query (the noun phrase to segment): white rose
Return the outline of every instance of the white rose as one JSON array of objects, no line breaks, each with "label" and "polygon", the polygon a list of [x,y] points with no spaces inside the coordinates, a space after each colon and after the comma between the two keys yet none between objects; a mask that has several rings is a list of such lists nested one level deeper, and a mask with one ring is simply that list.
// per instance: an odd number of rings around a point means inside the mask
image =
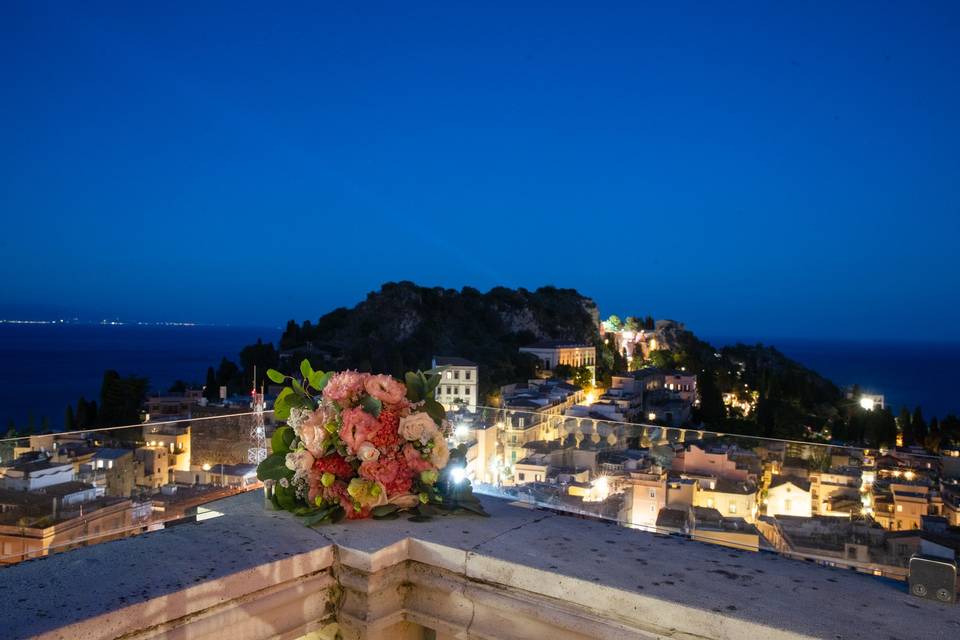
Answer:
[{"label": "white rose", "polygon": [[438,437],[433,440],[434,444],[430,457],[431,463],[435,465],[438,469],[444,468],[448,463],[450,456],[450,452],[446,441],[442,437]]},{"label": "white rose", "polygon": [[380,452],[378,448],[369,442],[365,442],[358,448],[357,455],[362,462],[375,461],[380,457]]},{"label": "white rose", "polygon": [[303,450],[297,450],[287,454],[285,458],[285,463],[287,468],[295,472],[305,472],[312,468],[315,461],[314,457],[309,451]]},{"label": "white rose", "polygon": [[437,429],[433,419],[427,414],[423,412],[417,412],[405,417],[401,418],[399,424],[399,433],[406,441],[420,441],[424,443],[430,440]]},{"label": "white rose", "polygon": [[420,504],[419,496],[414,494],[400,494],[390,498],[389,503],[396,505],[401,509],[412,509]]}]

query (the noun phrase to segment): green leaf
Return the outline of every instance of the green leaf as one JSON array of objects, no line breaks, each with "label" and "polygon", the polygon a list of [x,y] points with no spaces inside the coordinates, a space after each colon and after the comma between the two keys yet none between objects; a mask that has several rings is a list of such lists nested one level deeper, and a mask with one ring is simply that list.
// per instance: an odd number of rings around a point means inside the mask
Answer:
[{"label": "green leaf", "polygon": [[279,384],[283,382],[286,378],[286,376],[280,372],[272,368],[267,370],[267,377],[272,381]]},{"label": "green leaf", "polygon": [[419,376],[413,372],[407,372],[405,375],[405,382],[407,389],[407,399],[411,402],[420,402],[424,397],[423,390],[420,385],[421,384]]},{"label": "green leaf", "polygon": [[382,401],[372,396],[365,396],[360,404],[364,411],[378,418],[382,409]]},{"label": "green leaf", "polygon": [[439,425],[445,417],[445,409],[441,404],[432,398],[427,398],[425,405],[424,405],[427,413]]},{"label": "green leaf", "polygon": [[299,381],[292,379],[291,382],[294,391],[302,396],[308,396],[307,392]]},{"label": "green leaf", "polygon": [[313,372],[312,366],[308,360],[305,359],[300,362],[300,371],[302,375],[305,380],[309,380]]},{"label": "green leaf", "polygon": [[323,390],[329,381],[333,374],[333,372],[329,372],[325,373],[321,371],[314,371],[309,378],[309,382],[310,386],[319,392]]},{"label": "green leaf", "polygon": [[418,514],[422,516],[428,517],[433,516],[440,515],[441,511],[434,506],[428,503],[418,505],[420,506],[417,509]]},{"label": "green leaf", "polygon": [[342,506],[335,506],[332,511],[330,517],[333,524],[339,523],[341,521],[346,517],[346,513]]},{"label": "green leaf", "polygon": [[341,507],[337,506],[330,506],[319,510],[315,513],[304,518],[303,522],[307,526],[313,526],[317,524],[328,524],[331,520],[331,516],[334,510]]},{"label": "green leaf", "polygon": [[431,374],[428,380],[426,390],[428,395],[432,395],[435,390],[439,384],[441,380],[441,375],[437,374]]},{"label": "green leaf", "polygon": [[392,512],[382,515],[372,515],[372,518],[376,520],[394,520],[400,517],[398,512]]},{"label": "green leaf", "polygon": [[278,484],[275,487],[275,494],[280,505],[284,510],[293,511],[297,508],[297,500],[295,491],[291,488]]},{"label": "green leaf", "polygon": [[394,504],[387,504],[372,508],[371,512],[373,516],[382,516],[397,512],[400,508]]},{"label": "green leaf", "polygon": [[274,453],[259,464],[257,470],[257,476],[259,480],[279,480],[283,478],[289,478],[293,476],[293,472],[286,467],[285,458],[285,454]]},{"label": "green leaf", "polygon": [[285,454],[289,452],[291,444],[295,437],[293,429],[288,426],[281,426],[276,429],[273,434],[271,440],[271,449],[274,454]]},{"label": "green leaf", "polygon": [[290,401],[293,391],[288,387],[284,387],[278,395],[274,403],[274,415],[277,420],[284,420],[289,417]]}]

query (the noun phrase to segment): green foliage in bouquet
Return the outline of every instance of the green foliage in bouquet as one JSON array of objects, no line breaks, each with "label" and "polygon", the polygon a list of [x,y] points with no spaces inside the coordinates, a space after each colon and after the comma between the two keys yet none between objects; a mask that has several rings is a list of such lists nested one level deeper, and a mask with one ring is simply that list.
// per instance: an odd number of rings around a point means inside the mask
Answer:
[{"label": "green foliage in bouquet", "polygon": [[468,513],[487,516],[465,475],[467,447],[463,444],[450,451],[446,439],[449,429],[443,406],[434,399],[434,392],[440,382],[442,369],[406,373],[403,383],[388,376],[377,376],[350,371],[340,373],[315,371],[306,359],[299,367],[300,379],[272,369],[266,373],[275,384],[286,384],[274,403],[275,418],[288,423],[277,428],[271,439],[271,454],[257,468],[258,479],[266,482],[273,507],[292,512],[309,525],[335,523],[347,518],[396,519],[405,511],[416,523],[441,515]]}]

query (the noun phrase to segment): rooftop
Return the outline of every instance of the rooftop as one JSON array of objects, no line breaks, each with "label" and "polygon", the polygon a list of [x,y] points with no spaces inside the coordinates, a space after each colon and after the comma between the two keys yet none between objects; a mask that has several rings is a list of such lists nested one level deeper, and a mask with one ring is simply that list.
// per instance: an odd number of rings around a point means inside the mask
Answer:
[{"label": "rooftop", "polygon": [[528,349],[546,349],[569,348],[594,348],[593,345],[561,340],[543,340],[520,348],[521,350]]},{"label": "rooftop", "polygon": [[434,356],[433,360],[436,366],[447,366],[470,367],[478,367],[477,363],[464,358],[453,356]]},{"label": "rooftop", "polygon": [[493,518],[449,517],[414,525],[405,520],[353,522],[316,529],[304,528],[289,514],[265,510],[260,493],[243,494],[209,505],[224,516],[26,562],[0,571],[0,589],[22,598],[4,614],[5,632],[9,638],[146,638],[157,633],[210,638],[293,638],[336,622],[349,638],[398,637],[398,628],[435,628],[438,637],[515,638],[692,638],[707,639],[800,638],[953,637],[960,626],[960,608],[909,597],[905,585],[847,571],[823,568],[765,553],[751,553],[518,507],[499,500],[482,498]]}]

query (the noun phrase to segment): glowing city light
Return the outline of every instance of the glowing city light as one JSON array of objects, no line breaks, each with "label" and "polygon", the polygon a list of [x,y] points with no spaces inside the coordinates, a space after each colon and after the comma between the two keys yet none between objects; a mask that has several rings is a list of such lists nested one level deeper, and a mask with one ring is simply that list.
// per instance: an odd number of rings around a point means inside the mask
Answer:
[{"label": "glowing city light", "polygon": [[202,470],[204,471],[208,471],[211,469],[211,465],[208,463],[204,463],[202,466]]},{"label": "glowing city light", "polygon": [[875,402],[872,398],[866,397],[861,397],[859,403],[862,408],[866,410],[871,411],[875,408]]},{"label": "glowing city light", "polygon": [[451,480],[456,484],[461,484],[466,478],[466,471],[464,467],[455,467],[450,469],[450,474]]},{"label": "glowing city light", "polygon": [[466,437],[469,431],[467,427],[462,424],[458,424],[454,430],[456,437],[461,439]]}]

